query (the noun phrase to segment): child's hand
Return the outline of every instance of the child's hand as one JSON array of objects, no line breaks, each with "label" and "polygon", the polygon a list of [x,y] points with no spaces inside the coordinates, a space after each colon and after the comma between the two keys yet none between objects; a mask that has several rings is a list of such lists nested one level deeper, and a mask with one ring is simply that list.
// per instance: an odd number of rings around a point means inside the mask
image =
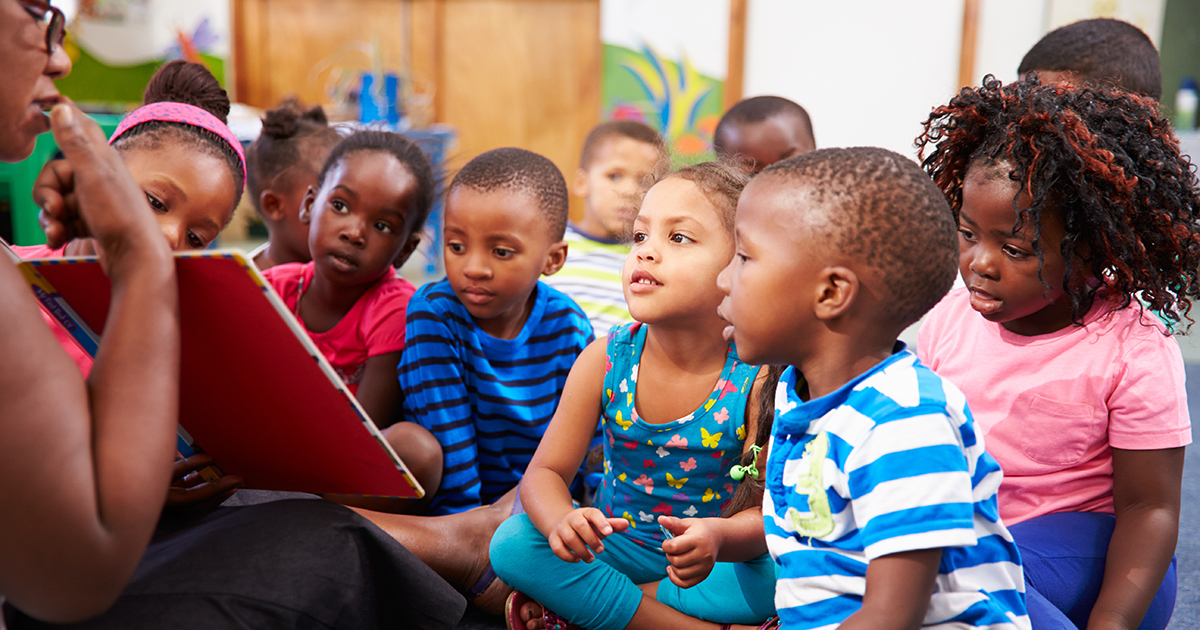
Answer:
[{"label": "child's hand", "polygon": [[144,194],[133,179],[117,152],[109,146],[99,126],[66,98],[51,111],[50,118],[53,134],[66,159],[49,162],[34,182],[32,197],[42,210],[40,221],[50,247],[57,247],[74,238],[90,236],[96,238],[100,249],[107,256],[109,265],[121,268],[128,257],[135,266],[145,261],[148,254],[169,265],[170,251]]},{"label": "child's hand", "polygon": [[676,537],[663,541],[662,547],[671,566],[667,568],[668,577],[673,583],[682,588],[689,588],[701,582],[710,574],[716,561],[721,544],[721,537],[711,526],[711,521],[717,519],[697,518],[682,519],[668,516],[659,516],[658,521],[661,526]]},{"label": "child's hand", "polygon": [[244,482],[239,476],[226,475],[212,483],[203,479],[198,472],[213,463],[213,458],[209,454],[199,453],[185,459],[177,459],[173,466],[173,480],[168,489],[166,508],[188,507],[193,508],[202,508],[218,505],[234,493]]},{"label": "child's hand", "polygon": [[552,531],[548,539],[551,548],[557,557],[565,561],[574,563],[580,560],[590,564],[594,559],[594,553],[603,553],[602,539],[612,533],[625,530],[630,525],[624,518],[610,518],[597,508],[578,508],[567,514]]}]

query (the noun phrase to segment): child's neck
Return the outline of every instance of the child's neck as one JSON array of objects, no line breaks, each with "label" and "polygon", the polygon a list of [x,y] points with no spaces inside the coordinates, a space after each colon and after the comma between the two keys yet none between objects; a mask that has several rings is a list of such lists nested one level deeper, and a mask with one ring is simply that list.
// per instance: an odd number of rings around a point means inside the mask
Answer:
[{"label": "child's neck", "polygon": [[877,339],[865,338],[856,339],[830,332],[828,341],[816,344],[812,354],[795,363],[795,367],[802,373],[807,384],[810,399],[815,399],[832,393],[893,355],[896,339],[895,335],[871,335]]},{"label": "child's neck", "polygon": [[299,300],[298,312],[307,330],[316,333],[327,332],[336,326],[353,307],[356,302],[376,284],[378,280],[360,285],[350,286],[338,285],[330,282],[314,269],[311,285],[304,291]]},{"label": "child's neck", "polygon": [[680,369],[692,373],[701,372],[715,363],[723,365],[730,344],[722,338],[722,332],[726,324],[723,320],[713,318],[709,321],[680,326],[668,324],[652,324],[648,326],[646,342],[644,352],[659,353]]}]

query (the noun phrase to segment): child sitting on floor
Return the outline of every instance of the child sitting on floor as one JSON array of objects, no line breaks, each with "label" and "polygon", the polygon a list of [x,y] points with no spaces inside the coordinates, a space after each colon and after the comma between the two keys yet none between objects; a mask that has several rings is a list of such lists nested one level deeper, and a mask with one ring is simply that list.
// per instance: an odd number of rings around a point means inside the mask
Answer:
[{"label": "child sitting on floor", "polygon": [[264,270],[279,264],[295,262],[306,263],[312,259],[308,246],[309,224],[300,220],[301,204],[308,188],[317,186],[317,177],[331,150],[342,139],[337,130],[329,126],[324,111],[318,104],[304,111],[295,100],[289,100],[265,113],[260,136],[251,144],[246,153],[248,171],[246,184],[252,205],[263,221],[268,233],[268,241],[251,253],[250,257],[258,268]]},{"label": "child sitting on floor", "polygon": [[1200,293],[1200,207],[1194,171],[1154,100],[1112,88],[1074,89],[1040,85],[1032,78],[1006,86],[988,77],[981,88],[966,90],[931,114],[918,146],[932,150],[924,164],[949,199],[959,223],[959,268],[967,287],[952,292],[930,314],[920,331],[920,356],[966,393],[990,449],[1005,471],[999,505],[1025,560],[1029,614],[1036,628],[1165,628],[1173,610],[1176,582],[1173,554],[1177,542],[1184,447],[1192,441],[1180,348],[1159,319],[1178,324]]},{"label": "child sitting on floor", "polygon": [[585,315],[570,298],[538,281],[540,276],[553,274],[563,265],[568,247],[562,239],[567,219],[567,191],[562,175],[550,160],[524,149],[506,148],[489,151],[471,160],[459,171],[449,187],[444,226],[446,279],[420,288],[408,309],[408,344],[399,368],[399,381],[404,393],[404,418],[432,431],[445,452],[443,482],[430,511],[434,514],[455,513],[495,502],[517,485],[553,413],[571,365],[593,336]]},{"label": "child sitting on floor", "polygon": [[632,121],[609,121],[594,127],[585,140],[573,188],[575,194],[584,198],[584,216],[580,222],[568,224],[565,237],[569,247],[567,261],[559,272],[544,281],[575,300],[588,316],[594,331],[604,334],[614,326],[631,321],[621,285],[621,271],[629,249],[628,238],[640,196],[657,167],[666,161],[665,144],[657,132],[644,124]]},{"label": "child sitting on floor", "polygon": [[317,177],[317,188],[309,187],[299,209],[299,219],[310,227],[308,246],[313,258],[309,263],[289,263],[270,268],[263,273],[377,426],[383,427],[389,442],[430,496],[436,491],[441,477],[441,455],[436,442],[429,433],[410,423],[395,424],[400,405],[400,388],[395,375],[405,343],[406,308],[415,289],[411,283],[393,274],[392,261],[405,259],[414,251],[434,199],[434,177],[429,161],[415,144],[400,135],[379,131],[360,131],[341,141],[330,154]]},{"label": "child sitting on floor", "polygon": [[784,628],[1028,628],[1019,553],[999,517],[996,494],[1003,472],[985,450],[961,391],[921,364],[896,336],[940,300],[954,280],[956,252],[953,217],[941,193],[914,162],[881,148],[825,149],[777,163],[759,174],[747,187],[738,205],[736,255],[718,281],[729,296],[720,307],[741,354],[749,362],[788,365],[776,390],[776,414],[767,465],[767,493],[763,505],[767,547],[780,566],[775,602]]},{"label": "child sitting on floor", "polygon": [[[651,187],[634,222],[633,247],[624,267],[623,280],[634,323],[613,329],[608,337],[591,344],[574,364],[561,405],[521,484],[521,498],[528,513],[511,518],[501,526],[492,542],[491,556],[497,575],[519,591],[510,598],[508,621],[510,630],[559,627],[563,620],[593,630],[629,628],[704,627],[694,617],[710,622],[758,624],[771,617],[775,570],[762,544],[761,512],[756,505],[726,519],[716,518],[735,490],[730,468],[754,443],[758,420],[751,401],[759,368],[740,361],[734,347],[721,336],[726,323],[716,313],[721,297],[715,278],[733,252],[733,213],[746,176],[732,167],[710,162],[682,169]],[[574,509],[568,490],[599,423],[604,433],[604,478],[594,507]]]},{"label": "child sitting on floor", "polygon": [[[231,218],[242,193],[245,171],[241,146],[224,121],[231,105],[223,88],[203,65],[175,60],[164,65],[153,75],[144,92],[144,105],[127,115],[109,140],[144,193],[164,236],[172,250],[202,249],[211,243]],[[24,259],[90,255],[97,252],[92,239],[66,234],[66,244],[56,248],[41,245],[12,248]],[[43,317],[61,344],[86,377],[89,373],[93,362],[55,318],[43,309]],[[50,162],[46,168],[55,170],[61,162]]]},{"label": "child sitting on floor", "polygon": [[740,101],[722,116],[714,132],[714,149],[720,159],[731,159],[750,173],[756,173],[778,161],[814,150],[816,146],[810,117],[804,108],[790,100],[775,96],[757,96]]}]

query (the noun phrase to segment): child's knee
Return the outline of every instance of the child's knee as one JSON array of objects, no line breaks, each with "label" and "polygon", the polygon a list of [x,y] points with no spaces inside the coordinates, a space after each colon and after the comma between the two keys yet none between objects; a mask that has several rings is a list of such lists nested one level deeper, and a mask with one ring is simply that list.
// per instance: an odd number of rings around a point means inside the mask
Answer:
[{"label": "child's knee", "polygon": [[532,552],[540,545],[549,548],[546,539],[536,528],[526,514],[519,514],[505,520],[497,529],[491,540],[489,552],[491,564],[499,576],[512,575],[529,569],[529,564],[536,554]]},{"label": "child's knee", "polygon": [[384,430],[383,434],[393,449],[415,477],[420,481],[428,493],[432,494],[440,483],[442,475],[444,458],[441,446],[430,431],[413,422],[400,422]]}]

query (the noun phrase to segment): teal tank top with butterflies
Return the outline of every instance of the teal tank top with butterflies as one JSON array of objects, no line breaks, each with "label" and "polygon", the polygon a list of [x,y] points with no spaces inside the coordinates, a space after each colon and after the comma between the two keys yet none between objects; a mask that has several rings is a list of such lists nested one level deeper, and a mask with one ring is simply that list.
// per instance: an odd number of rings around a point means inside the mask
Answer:
[{"label": "teal tank top with butterflies", "polygon": [[723,370],[709,398],[695,411],[676,421],[653,425],[639,418],[635,405],[638,370],[648,328],[639,321],[613,328],[608,337],[602,418],[605,462],[604,478],[597,494],[596,507],[613,517],[625,518],[631,525],[626,534],[642,546],[659,548],[665,536],[656,520],[661,514],[681,518],[718,516],[737,485],[730,476],[730,468],[739,461],[746,432],[744,422],[747,397],[759,368],[741,363],[731,343]]}]

